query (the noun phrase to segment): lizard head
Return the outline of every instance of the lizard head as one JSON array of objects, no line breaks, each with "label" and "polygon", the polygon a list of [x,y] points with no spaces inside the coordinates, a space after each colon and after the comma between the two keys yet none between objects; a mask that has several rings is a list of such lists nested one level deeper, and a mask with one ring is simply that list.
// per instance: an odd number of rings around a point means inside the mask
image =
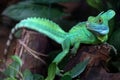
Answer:
[{"label": "lizard head", "polygon": [[86,23],[87,29],[94,33],[97,37],[99,40],[103,42],[107,37],[107,35],[109,32],[109,30],[108,21],[114,17],[115,15],[115,11],[111,10],[106,11],[108,12],[102,12],[95,17],[91,16],[89,17],[87,22]]}]

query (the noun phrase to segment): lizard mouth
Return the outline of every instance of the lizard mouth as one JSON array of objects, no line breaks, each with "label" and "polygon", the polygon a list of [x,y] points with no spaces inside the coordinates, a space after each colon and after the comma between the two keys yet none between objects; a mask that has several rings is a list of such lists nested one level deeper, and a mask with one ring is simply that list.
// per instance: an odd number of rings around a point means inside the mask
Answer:
[{"label": "lizard mouth", "polygon": [[85,24],[87,25],[87,29],[95,33],[95,34],[104,35],[105,35],[109,33],[109,27],[106,25],[102,24],[90,23]]}]

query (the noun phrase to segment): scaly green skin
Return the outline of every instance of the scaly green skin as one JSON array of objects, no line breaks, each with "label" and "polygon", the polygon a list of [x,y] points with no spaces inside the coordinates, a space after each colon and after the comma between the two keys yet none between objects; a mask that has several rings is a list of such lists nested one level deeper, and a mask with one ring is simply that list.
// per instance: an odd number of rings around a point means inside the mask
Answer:
[{"label": "scaly green skin", "polygon": [[[91,44],[102,43],[106,41],[107,39],[108,33],[109,31],[108,22],[115,14],[116,13],[112,10],[108,10],[108,11],[104,13],[102,11],[98,16],[94,17],[90,16],[86,22],[81,22],[76,25],[68,32],[66,32],[59,27],[58,25],[53,22],[46,19],[36,18],[30,18],[23,20],[15,26],[16,27],[12,29],[11,34],[14,34],[16,30],[18,30],[20,28],[25,28],[37,31],[44,34],[45,35],[46,35],[50,38],[57,42],[57,43],[61,44],[63,50],[61,51],[53,61],[54,62],[57,64],[66,56],[70,49],[70,46],[73,46],[72,53],[76,53],[78,48],[79,48],[80,43]],[[9,40],[7,45],[11,44]],[[10,37],[8,38],[12,39],[10,34]]]}]

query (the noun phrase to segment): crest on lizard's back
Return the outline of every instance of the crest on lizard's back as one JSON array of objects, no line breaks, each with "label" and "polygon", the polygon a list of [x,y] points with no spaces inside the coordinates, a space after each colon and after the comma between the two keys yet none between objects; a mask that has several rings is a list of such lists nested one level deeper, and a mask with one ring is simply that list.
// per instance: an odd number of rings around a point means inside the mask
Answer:
[{"label": "crest on lizard's back", "polygon": [[[17,24],[18,26],[22,24],[21,23],[25,23],[29,22],[29,26],[30,25],[34,25],[34,22],[37,23],[36,26],[33,27],[38,27],[39,25],[46,26],[48,26],[44,28],[48,28],[50,31],[51,27],[53,31],[53,29],[61,32],[64,32],[60,26],[59,28],[59,25],[55,23],[50,20],[43,18],[39,18],[33,17],[35,18],[32,17],[30,18],[28,18],[24,20],[22,20],[20,24],[19,23]],[[31,21],[31,24],[30,23]]]}]

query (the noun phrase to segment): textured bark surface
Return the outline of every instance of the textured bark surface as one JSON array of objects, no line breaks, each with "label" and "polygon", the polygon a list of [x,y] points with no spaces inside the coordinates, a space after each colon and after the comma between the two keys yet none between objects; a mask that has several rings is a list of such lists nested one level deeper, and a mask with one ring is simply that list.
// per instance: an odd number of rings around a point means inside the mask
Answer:
[{"label": "textured bark surface", "polygon": [[90,60],[88,65],[85,71],[79,76],[81,80],[120,80],[120,73],[109,73],[109,69],[106,67],[106,63],[110,58],[109,54],[110,52],[111,46],[107,44],[101,44],[99,45],[82,45],[79,49],[76,55],[70,59],[70,60],[65,67],[64,70],[67,70],[65,71],[69,70],[78,63],[82,61],[88,57],[90,57]]},{"label": "textured bark surface", "polygon": [[[45,59],[48,57],[43,57],[39,56],[39,54],[46,54],[46,50],[48,41],[46,37],[43,35],[33,31],[26,30],[24,29],[22,33],[21,38],[18,40],[21,40],[26,46],[35,51],[38,52],[38,55],[35,56],[37,56],[41,58],[45,61]],[[23,64],[22,70],[29,69],[33,72],[36,73],[44,72],[45,68],[46,68],[44,63],[43,63],[39,60],[33,56],[26,50],[24,46],[17,41],[17,46],[15,52],[15,54],[20,56],[22,58]]]}]

